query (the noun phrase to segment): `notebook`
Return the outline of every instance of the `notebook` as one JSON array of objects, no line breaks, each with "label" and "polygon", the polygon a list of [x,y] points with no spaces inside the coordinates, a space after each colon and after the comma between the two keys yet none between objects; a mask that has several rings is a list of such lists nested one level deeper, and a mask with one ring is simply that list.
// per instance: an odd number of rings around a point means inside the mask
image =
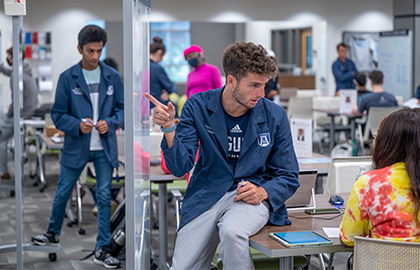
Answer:
[{"label": "notebook", "polygon": [[317,170],[300,170],[298,179],[300,186],[292,197],[289,198],[285,203],[286,207],[291,209],[295,207],[305,207],[310,206],[311,202],[312,194],[312,190],[315,186],[316,179],[317,175]]}]

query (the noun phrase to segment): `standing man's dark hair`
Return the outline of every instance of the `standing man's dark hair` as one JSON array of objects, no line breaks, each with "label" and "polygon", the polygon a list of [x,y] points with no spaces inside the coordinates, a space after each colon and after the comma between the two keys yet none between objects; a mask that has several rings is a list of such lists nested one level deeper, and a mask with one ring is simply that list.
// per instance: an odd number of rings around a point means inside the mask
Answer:
[{"label": "standing man's dark hair", "polygon": [[119,260],[110,255],[109,250],[111,235],[110,219],[111,215],[111,191],[114,168],[119,168],[116,130],[123,126],[124,116],[124,92],[122,79],[117,71],[103,63],[100,58],[107,39],[106,31],[96,25],[89,25],[82,28],[78,36],[78,50],[81,55],[81,61],[68,69],[60,75],[57,85],[55,100],[51,113],[51,117],[56,127],[65,133],[60,172],[58,184],[52,205],[51,215],[47,232],[31,238],[36,245],[58,244],[64,218],[66,205],[79,176],[88,162],[93,162],[96,173],[96,190],[95,203],[98,207],[97,221],[98,235],[96,239],[96,243],[93,263],[110,268],[118,268],[121,264]]},{"label": "standing man's dark hair", "polygon": [[338,51],[340,47],[343,47],[347,49],[347,45],[344,43],[339,43],[336,48],[337,50]]},{"label": "standing man's dark hair", "polygon": [[79,33],[78,36],[78,46],[82,49],[84,45],[88,43],[97,42],[103,42],[103,47],[105,47],[107,40],[107,34],[105,30],[98,26],[94,25],[88,25],[84,27],[83,27]]},{"label": "standing man's dark hair", "polygon": [[384,76],[382,72],[378,70],[374,70],[376,71],[372,71],[369,75],[369,78],[372,82],[372,84],[377,85],[382,85],[383,83]]}]

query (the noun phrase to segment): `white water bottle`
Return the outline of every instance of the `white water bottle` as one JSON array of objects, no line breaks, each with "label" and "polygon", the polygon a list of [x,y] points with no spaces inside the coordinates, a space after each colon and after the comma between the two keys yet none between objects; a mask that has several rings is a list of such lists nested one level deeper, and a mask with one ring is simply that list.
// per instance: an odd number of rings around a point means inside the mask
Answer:
[{"label": "white water bottle", "polygon": [[358,180],[360,176],[362,176],[365,172],[366,174],[366,170],[364,165],[360,165],[358,172],[356,174],[356,181]]}]

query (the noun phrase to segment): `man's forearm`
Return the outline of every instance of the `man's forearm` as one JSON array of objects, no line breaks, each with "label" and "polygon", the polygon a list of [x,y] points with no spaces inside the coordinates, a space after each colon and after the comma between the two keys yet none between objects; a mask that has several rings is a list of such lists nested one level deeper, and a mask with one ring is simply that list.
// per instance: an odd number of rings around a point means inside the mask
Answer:
[{"label": "man's forearm", "polygon": [[173,132],[164,133],[165,139],[167,143],[169,149],[170,148],[172,147],[174,143],[175,131],[171,131]]}]

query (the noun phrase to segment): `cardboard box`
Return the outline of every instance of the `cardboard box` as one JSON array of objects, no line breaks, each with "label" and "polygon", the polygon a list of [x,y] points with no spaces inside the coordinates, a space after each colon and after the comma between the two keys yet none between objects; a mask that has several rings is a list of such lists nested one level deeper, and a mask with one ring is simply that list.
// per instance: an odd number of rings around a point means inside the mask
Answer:
[{"label": "cardboard box", "polygon": [[56,125],[48,125],[44,127],[45,133],[48,137],[52,137],[55,134],[59,132],[58,128],[57,130],[55,126]]}]

